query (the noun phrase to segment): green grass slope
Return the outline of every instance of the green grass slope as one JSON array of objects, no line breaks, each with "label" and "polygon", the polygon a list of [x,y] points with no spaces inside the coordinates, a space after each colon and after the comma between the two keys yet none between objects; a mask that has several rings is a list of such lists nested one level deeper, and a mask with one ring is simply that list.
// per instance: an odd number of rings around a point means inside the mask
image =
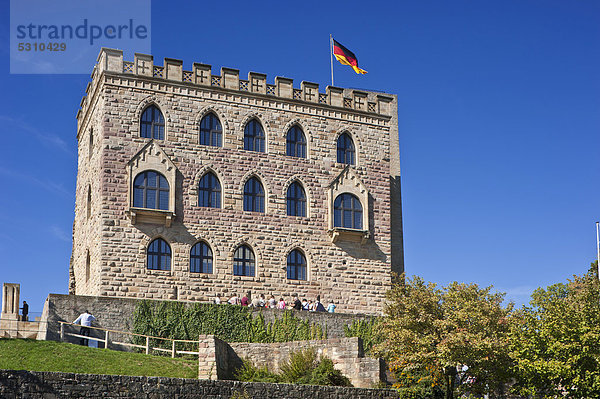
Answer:
[{"label": "green grass slope", "polygon": [[198,372],[198,359],[183,359],[124,352],[103,349],[91,348],[65,343],[50,341],[41,341],[18,339],[0,339],[0,369],[39,371],[66,372],[90,374],[102,374],[136,376],[156,376],[186,378],[197,378]]}]

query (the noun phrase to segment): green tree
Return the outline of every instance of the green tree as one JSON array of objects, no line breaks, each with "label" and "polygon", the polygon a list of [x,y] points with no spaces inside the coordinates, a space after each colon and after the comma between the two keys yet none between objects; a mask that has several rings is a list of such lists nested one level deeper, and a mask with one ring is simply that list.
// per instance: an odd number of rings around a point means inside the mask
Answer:
[{"label": "green tree", "polygon": [[588,273],[582,276],[575,276],[566,283],[555,284],[544,289],[540,288],[533,293],[530,304],[515,312],[510,335],[511,354],[515,362],[514,370],[517,382],[514,387],[515,391],[523,395],[532,395],[538,397],[589,398],[600,397],[600,298],[597,274],[597,264],[593,263]]},{"label": "green tree", "polygon": [[376,347],[376,351],[387,359],[390,367],[398,379],[396,387],[404,398],[431,397],[442,397],[445,390],[444,367],[450,366],[459,368],[458,389],[460,393],[477,395],[501,393],[509,378],[508,371],[511,364],[508,347],[509,316],[512,310],[512,303],[505,307],[502,305],[504,294],[492,292],[492,287],[481,288],[474,284],[451,283],[448,287],[441,288],[418,277],[403,279],[388,292],[384,318],[381,325],[383,342]]}]

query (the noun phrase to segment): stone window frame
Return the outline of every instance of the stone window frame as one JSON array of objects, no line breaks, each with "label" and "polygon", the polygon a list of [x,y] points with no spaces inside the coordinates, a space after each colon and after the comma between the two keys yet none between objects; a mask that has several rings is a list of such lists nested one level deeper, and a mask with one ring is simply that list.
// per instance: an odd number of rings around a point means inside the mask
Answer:
[{"label": "stone window frame", "polygon": [[[197,194],[197,199],[195,204],[197,207],[204,208],[221,209],[222,207],[224,194],[223,185],[220,180],[218,175],[210,170],[206,170],[204,174],[199,178],[197,188],[196,186]],[[216,192],[218,192],[218,200],[216,206],[212,206],[200,205],[200,197],[201,199],[200,192],[205,191],[210,192],[211,196]],[[216,190],[212,188],[209,190],[201,190],[200,185],[203,179],[209,175],[212,175],[216,181],[219,187],[218,191]]]},{"label": "stone window frame", "polygon": [[[298,118],[294,118],[286,123],[286,124],[282,130],[281,136],[284,144],[283,145],[284,150],[283,155],[292,158],[297,161],[300,160],[309,160],[312,150],[312,134],[308,128],[306,122]],[[295,126],[298,126],[302,131],[305,137],[306,143],[305,141],[306,147],[305,149],[306,155],[304,158],[292,156],[287,155],[287,135],[290,129]]]},{"label": "stone window frame", "polygon": [[[185,251],[187,251],[188,258],[186,260],[187,270],[187,277],[191,279],[212,279],[218,276],[223,277],[223,270],[219,270],[223,263],[220,259],[221,254],[219,248],[216,244],[213,236],[208,232],[203,232],[202,236],[194,238],[185,245]],[[201,241],[205,242],[211,249],[213,254],[213,269],[212,273],[199,273],[190,271],[190,255],[192,247]]]},{"label": "stone window frame", "polygon": [[[176,200],[175,196],[176,188],[176,167],[165,152],[155,140],[151,138],[132,158],[127,164],[128,180],[128,213],[133,225],[139,222],[159,224],[163,224],[167,227],[170,227],[175,217],[175,208]],[[145,171],[155,171],[163,175],[166,179],[169,185],[169,205],[167,210],[140,208],[134,206],[134,181],[136,176]]]},{"label": "stone window frame", "polygon": [[[244,116],[240,123],[241,129],[241,139],[238,149],[249,152],[259,154],[268,154],[271,149],[271,143],[268,141],[272,138],[271,131],[271,125],[269,122],[262,114],[254,112],[250,112]],[[263,130],[264,136],[265,137],[264,144],[264,152],[260,152],[252,150],[246,150],[244,145],[245,129],[248,123],[254,119],[257,120],[260,124]]]},{"label": "stone window frame", "polygon": [[[225,200],[226,186],[225,181],[222,174],[216,166],[212,165],[206,165],[202,167],[194,174],[193,181],[190,185],[188,189],[188,194],[190,199],[190,203],[193,207],[198,208],[205,210],[213,210],[217,211],[225,208]],[[200,181],[207,173],[211,173],[216,176],[221,186],[221,199],[220,208],[199,207],[199,185]],[[231,190],[231,187],[228,188]]]},{"label": "stone window frame", "polygon": [[[166,139],[166,119],[164,113],[160,107],[154,103],[149,103],[151,104],[146,105],[142,111],[140,115],[139,122],[139,137],[147,139],[162,140],[161,141]],[[159,113],[163,120],[162,124],[162,132],[163,138],[155,137],[155,126],[161,126],[160,124],[155,125],[155,121],[153,119],[150,124],[150,137],[146,137],[142,136],[142,129],[143,123],[142,118],[146,112],[151,108],[155,108]]]},{"label": "stone window frame", "polygon": [[[311,204],[313,198],[313,194],[311,188],[301,176],[295,175],[287,180],[283,186],[281,193],[283,206],[283,213],[286,217],[299,218],[310,218],[313,212]],[[306,216],[303,217],[299,216],[293,216],[287,215],[287,192],[289,188],[294,182],[298,182],[303,188],[305,193],[306,199]]]},{"label": "stone window frame", "polygon": [[[223,148],[225,140],[224,141],[225,133],[224,124],[221,118],[214,110],[210,109],[206,110],[200,118],[197,124],[198,132],[198,145],[208,147]],[[220,145],[208,144],[201,144],[201,131],[202,127],[201,126],[203,121],[209,116],[213,116],[217,120],[221,127],[220,136]],[[212,134],[210,140],[208,140],[212,142]]]},{"label": "stone window frame", "polygon": [[[190,275],[212,275],[216,273],[215,261],[216,259],[216,252],[208,241],[204,239],[199,239],[194,242],[190,247],[188,253],[189,254],[188,261],[188,271]],[[203,244],[207,246],[211,252],[211,272],[206,272],[198,271],[200,272],[192,271],[191,269],[192,257],[192,253],[191,253],[194,247],[199,244]]]},{"label": "stone window frame", "polygon": [[[269,205],[269,200],[271,196],[271,190],[265,178],[261,173],[256,170],[253,170],[246,173],[240,181],[238,188],[238,198],[235,209],[244,212],[251,212],[251,214],[261,214],[265,215],[270,213],[272,205]],[[264,212],[258,212],[244,211],[244,189],[247,181],[253,177],[256,177],[261,183],[263,187],[264,191]]]},{"label": "stone window frame", "polygon": [[[161,235],[156,235],[149,240],[145,245],[144,258],[144,267],[147,273],[154,274],[162,274],[171,275],[175,265],[175,259],[173,246],[165,236]],[[149,268],[148,261],[148,252],[150,245],[160,239],[166,243],[170,250],[170,258],[169,269],[165,270],[166,269],[153,269]]]},{"label": "stone window frame", "polygon": [[[287,252],[286,259],[286,264],[285,268],[286,272],[286,280],[289,281],[298,281],[305,282],[309,280],[309,276],[308,257],[307,257],[305,252],[302,248],[298,247],[294,247],[294,248]],[[301,253],[305,263],[304,264],[304,268],[305,268],[304,272],[305,278],[303,279],[294,279],[289,277],[289,273],[288,270],[289,262],[288,264],[289,256],[295,251],[299,252]]]},{"label": "stone window frame", "polygon": [[[145,206],[133,206],[135,207],[144,209],[161,210],[168,210],[169,205],[167,202],[167,209],[161,209],[161,197],[160,193],[166,191],[170,196],[171,187],[166,177],[161,173],[152,169],[146,169],[141,171],[134,176],[133,181],[133,202],[135,205],[136,199],[141,199],[136,196],[136,189],[143,188],[141,202],[147,203],[151,197],[148,191],[155,191],[153,195],[156,206],[152,208]],[[157,179],[156,186],[151,185],[150,182],[149,173],[154,173]],[[136,183],[137,179],[144,174],[144,185],[142,186]],[[162,181],[163,179],[166,183],[168,187],[161,187]]]},{"label": "stone window frame", "polygon": [[[194,131],[196,132],[194,141],[191,142],[198,145],[202,148],[208,148],[219,149],[228,148],[232,145],[227,145],[228,141],[226,137],[231,131],[229,121],[225,118],[226,112],[222,107],[213,105],[209,105],[204,107],[201,111],[197,113],[194,123]],[[222,142],[220,147],[212,146],[200,145],[200,124],[204,117],[211,113],[213,113],[217,118],[221,124],[222,132],[221,138]]]},{"label": "stone window frame", "polygon": [[[241,281],[256,282],[260,281],[260,277],[262,270],[262,265],[263,257],[261,248],[255,240],[250,236],[245,236],[233,242],[230,248],[227,258],[227,274],[230,275],[233,281]],[[242,276],[233,274],[233,262],[235,251],[242,245],[246,245],[253,251],[255,258],[255,272],[254,276]]]},{"label": "stone window frame", "polygon": [[[340,239],[351,241],[358,241],[363,245],[370,237],[370,233],[369,228],[370,224],[369,215],[369,191],[351,165],[347,165],[337,177],[331,182],[327,188],[328,218],[328,233],[331,239],[334,243]],[[362,217],[362,229],[353,229],[334,226],[334,203],[336,198],[340,195],[345,193],[352,194],[358,198],[362,207],[363,212]]]},{"label": "stone window frame", "polygon": [[[243,137],[244,145],[243,149],[246,151],[261,153],[267,153],[267,136],[265,130],[261,121],[257,118],[252,118],[244,124],[243,131]],[[246,148],[246,130],[251,123],[258,124],[263,135],[262,137],[257,135],[253,136],[247,136],[252,138],[252,145],[253,149]],[[258,144],[262,144],[262,151],[256,149],[257,145],[257,141],[258,139]]]},{"label": "stone window frame", "polygon": [[[337,130],[333,144],[333,157],[335,164],[339,166],[344,167],[348,166],[357,167],[361,166],[362,158],[361,153],[362,143],[362,139],[359,132],[353,131],[352,127],[344,126]],[[354,164],[339,163],[337,159],[337,146],[339,137],[345,133],[351,138],[355,148],[354,155]]]},{"label": "stone window frame", "polygon": [[153,138],[145,138],[141,136],[141,118],[144,112],[149,106],[154,105],[161,111],[164,119],[164,138],[159,142],[165,142],[169,141],[170,135],[171,114],[170,110],[160,97],[153,95],[152,96],[148,96],[139,102],[135,112],[135,125],[138,129],[132,130],[135,138],[146,140],[156,140]]},{"label": "stone window frame", "polygon": [[[314,272],[314,266],[316,264],[313,258],[312,252],[305,247],[305,243],[298,241],[294,241],[291,245],[287,246],[283,252],[283,256],[281,258],[281,264],[284,266],[280,268],[282,272],[281,278],[286,284],[291,285],[309,285],[312,280],[312,275]],[[287,278],[287,258],[290,253],[296,249],[300,250],[304,254],[306,261],[306,280],[295,280]]]}]

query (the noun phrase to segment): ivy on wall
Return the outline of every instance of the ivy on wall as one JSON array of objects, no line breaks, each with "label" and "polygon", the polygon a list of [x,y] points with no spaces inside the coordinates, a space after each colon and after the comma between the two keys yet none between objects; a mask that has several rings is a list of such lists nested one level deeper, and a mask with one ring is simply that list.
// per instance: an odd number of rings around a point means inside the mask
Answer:
[{"label": "ivy on wall", "polygon": [[366,320],[355,320],[349,325],[344,326],[345,337],[358,337],[362,339],[363,343],[363,348],[366,355],[370,355],[373,346],[381,341],[382,339],[379,329],[379,319],[375,318],[373,318]]},{"label": "ivy on wall", "polygon": [[[133,333],[180,340],[197,340],[200,334],[209,335],[214,335],[227,342],[247,342],[258,343],[285,342],[298,340],[325,339],[328,332],[321,325],[294,317],[293,311],[286,310],[280,318],[276,317],[274,322],[266,323],[261,311],[255,317],[249,308],[240,306],[174,302],[166,301],[140,301],[136,307],[134,314],[133,327]],[[152,340],[151,346],[168,347],[169,343],[165,341]],[[146,340],[142,337],[134,337],[134,343],[144,344]]]}]

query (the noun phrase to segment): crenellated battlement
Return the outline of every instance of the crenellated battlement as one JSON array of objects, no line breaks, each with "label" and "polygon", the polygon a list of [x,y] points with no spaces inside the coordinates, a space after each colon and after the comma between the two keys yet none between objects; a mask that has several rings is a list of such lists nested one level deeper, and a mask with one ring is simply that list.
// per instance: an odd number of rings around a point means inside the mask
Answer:
[{"label": "crenellated battlement", "polygon": [[[338,107],[344,109],[391,116],[395,109],[394,96],[374,92],[351,89],[345,89],[333,86],[327,86],[324,93],[319,92],[319,84],[311,82],[302,81],[299,88],[294,88],[292,79],[276,76],[273,84],[267,83],[267,75],[255,72],[249,72],[247,79],[240,79],[239,70],[226,67],[222,67],[219,75],[212,74],[211,64],[193,63],[191,72],[183,69],[183,61],[171,58],[165,58],[163,66],[155,65],[153,55],[135,53],[133,62],[123,60],[123,50],[102,48],[91,76],[92,82],[85,91],[89,95],[95,79],[104,72],[116,73],[158,79],[186,84],[244,92],[260,95],[277,97],[289,100]],[[87,103],[87,96],[81,100],[81,109],[78,114],[85,110]]]}]

